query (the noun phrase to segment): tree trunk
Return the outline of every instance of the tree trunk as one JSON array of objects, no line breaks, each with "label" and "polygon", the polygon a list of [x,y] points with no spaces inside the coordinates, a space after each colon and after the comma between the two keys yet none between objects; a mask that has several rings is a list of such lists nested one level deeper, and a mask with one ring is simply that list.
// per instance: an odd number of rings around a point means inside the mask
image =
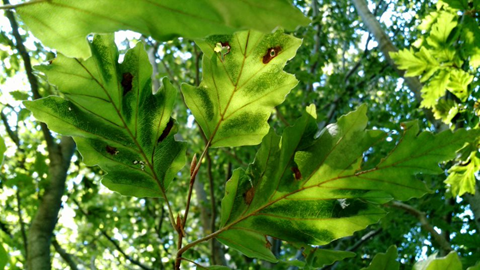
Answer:
[{"label": "tree trunk", "polygon": [[56,145],[54,149],[49,149],[49,157],[50,161],[49,170],[49,183],[45,190],[36,214],[32,221],[28,236],[28,256],[27,261],[28,269],[32,270],[36,269],[43,270],[51,269],[50,256],[50,246],[54,228],[57,222],[58,215],[61,205],[61,199],[64,193],[67,174],[71,158],[74,152],[75,144],[73,140],[69,137],[63,137],[61,143]]},{"label": "tree trunk", "polygon": [[[50,246],[54,228],[57,222],[59,212],[61,205],[61,199],[64,193],[67,174],[71,159],[75,149],[75,142],[69,137],[62,137],[61,142],[57,144],[51,134],[50,131],[44,123],[40,124],[46,142],[50,160],[49,169],[49,182],[43,194],[36,215],[32,220],[28,235],[27,256],[27,266],[29,270],[38,269],[42,270],[51,268],[50,257]],[[26,73],[34,99],[41,98],[37,79],[33,73],[30,57],[19,32],[19,26],[12,11],[6,10],[5,15],[9,20],[15,40],[15,45],[24,63]],[[3,0],[4,4],[9,4],[9,0]]]}]

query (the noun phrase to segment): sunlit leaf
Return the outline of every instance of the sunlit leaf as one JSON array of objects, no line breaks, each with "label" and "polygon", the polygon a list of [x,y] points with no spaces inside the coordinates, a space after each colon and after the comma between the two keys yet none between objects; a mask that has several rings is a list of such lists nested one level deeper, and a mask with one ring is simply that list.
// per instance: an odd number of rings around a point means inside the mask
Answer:
[{"label": "sunlit leaf", "polygon": [[258,1],[254,0],[181,0],[159,0],[141,1],[119,0],[85,0],[81,1],[69,0],[52,0],[44,1],[40,0],[33,4],[23,6],[15,9],[34,35],[46,45],[57,49],[65,55],[73,57],[86,58],[90,57],[90,49],[86,41],[86,36],[92,33],[107,33],[119,30],[132,30],[154,38],[158,40],[168,40],[178,36],[189,38],[201,38],[215,34],[231,34],[236,31],[246,29],[254,29],[267,33],[279,26],[292,31],[298,26],[308,24],[309,20],[296,8],[289,1],[281,0]]},{"label": "sunlit leaf", "polygon": [[469,95],[468,86],[473,80],[474,78],[475,77],[462,70],[456,69],[452,69],[450,72],[450,78],[449,83],[448,83],[446,88],[456,96],[463,102],[465,102]]},{"label": "sunlit leaf", "polygon": [[456,252],[450,252],[446,257],[438,258],[436,253],[430,256],[426,260],[418,262],[414,265],[414,270],[462,270],[462,264]]},{"label": "sunlit leaf", "polygon": [[449,12],[443,11],[445,12],[441,12],[436,22],[432,26],[431,30],[430,35],[427,39],[427,43],[431,46],[438,49],[447,46],[447,40],[449,36],[452,31],[457,25],[457,17],[453,14]]},{"label": "sunlit leaf", "polygon": [[387,253],[380,253],[376,255],[375,256],[370,264],[367,268],[362,268],[362,270],[382,270],[386,269],[391,270],[399,269],[400,265],[400,263],[396,260],[398,256],[397,249],[395,246],[390,246],[386,252]]},{"label": "sunlit leaf", "polygon": [[450,81],[450,74],[445,70],[441,70],[435,77],[431,79],[429,83],[424,86],[421,91],[423,99],[422,102],[422,107],[428,108],[432,108],[437,104],[437,100],[441,97],[445,95],[446,90],[447,86]]},{"label": "sunlit leaf", "polygon": [[50,82],[56,85],[64,97],[53,96],[33,101],[23,102],[38,120],[46,122],[49,128],[62,134],[73,136],[87,165],[98,165],[108,173],[103,179],[103,183],[111,189],[125,195],[144,197],[156,197],[163,196],[166,189],[180,168],[185,165],[184,144],[174,140],[175,127],[174,120],[170,118],[177,92],[167,80],[163,80],[163,86],[156,94],[152,94],[151,77],[152,69],[142,43],[126,53],[123,63],[118,64],[118,54],[112,35],[96,35],[91,46],[93,57],[85,61],[65,57],[61,55],[50,65],[39,68],[47,75]]},{"label": "sunlit leaf", "polygon": [[294,57],[297,49],[302,41],[279,31],[267,35],[254,31],[237,32],[234,36],[214,36],[198,43],[204,53],[203,64],[203,80],[198,88],[187,85],[181,86],[186,102],[206,136],[211,139],[211,147],[252,145],[259,144],[264,136],[268,133],[269,127],[267,121],[274,107],[283,102],[285,97],[298,82],[293,75],[284,72],[283,68],[288,60]]},{"label": "sunlit leaf", "polygon": [[429,191],[423,182],[416,179],[415,174],[441,174],[442,170],[438,167],[439,162],[454,158],[456,150],[477,136],[480,132],[460,130],[454,133],[447,131],[434,135],[428,132],[419,133],[418,123],[412,122],[403,124],[403,134],[395,148],[374,167],[363,168],[363,153],[379,142],[385,140],[385,134],[380,130],[365,130],[367,124],[366,107],[362,106],[358,110],[341,117],[336,124],[328,125],[315,140],[317,131],[314,107],[309,107],[306,114],[292,127],[285,129],[283,137],[279,137],[272,131],[265,137],[253,163],[247,170],[237,169],[226,185],[226,194],[222,202],[221,221],[221,229],[217,237],[222,243],[239,250],[248,256],[274,261],[266,235],[294,243],[316,245],[324,245],[334,240],[348,235],[378,221],[384,214],[383,210],[377,206],[393,198],[401,200],[422,196]]},{"label": "sunlit leaf", "polygon": [[450,185],[450,188],[454,196],[461,196],[465,193],[475,194],[475,190],[476,180],[475,173],[480,170],[480,160],[476,154],[477,151],[475,150],[466,161],[456,165],[452,166],[449,171],[449,175],[445,182],[445,183]]}]

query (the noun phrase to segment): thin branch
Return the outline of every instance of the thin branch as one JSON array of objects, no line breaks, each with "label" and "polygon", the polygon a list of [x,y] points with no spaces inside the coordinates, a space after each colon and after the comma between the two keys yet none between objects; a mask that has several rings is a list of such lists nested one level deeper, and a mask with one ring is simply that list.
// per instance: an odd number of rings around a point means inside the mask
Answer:
[{"label": "thin branch", "polygon": [[16,192],[17,210],[17,214],[19,218],[19,221],[21,230],[22,240],[24,245],[25,253],[25,257],[28,258],[28,244],[26,230],[24,221],[22,215],[21,206],[21,202],[20,191],[18,188]]},{"label": "thin branch", "polygon": [[0,6],[0,10],[10,10],[15,9],[21,7],[32,5],[40,3],[49,2],[49,0],[32,0],[32,1],[16,4],[15,5],[7,4]]},{"label": "thin branch", "polygon": [[388,206],[404,210],[406,212],[416,217],[420,222],[422,226],[426,231],[430,233],[432,237],[440,246],[442,250],[447,251],[447,253],[453,250],[448,241],[438,233],[428,221],[426,217],[426,214],[411,206],[403,203],[395,201],[386,206]]},{"label": "thin branch", "polygon": [[[216,216],[216,205],[214,189],[214,180],[212,170],[212,160],[209,153],[208,152],[206,156],[207,164],[207,173],[209,181],[209,185],[211,208],[211,218],[210,231],[214,233],[216,226],[215,227]],[[216,250],[215,246],[214,239],[212,239],[211,244],[211,255],[213,259],[214,257],[213,261],[215,261],[216,255]]]},{"label": "thin branch", "polygon": [[4,125],[6,129],[8,135],[15,144],[17,147],[17,149],[20,149],[20,140],[16,132],[14,132],[8,123],[8,120],[6,116],[3,112],[3,109],[0,113],[1,114],[1,118],[4,123]]},{"label": "thin branch", "polygon": [[[14,15],[12,11],[6,9],[5,16],[9,19],[12,30],[12,33],[15,39],[16,43],[16,47],[24,63],[25,71],[35,100],[41,98],[39,91],[39,87],[37,79],[33,73],[33,69],[31,64],[31,60],[27,50],[23,43],[23,39],[19,32],[19,27]],[[45,138],[49,152],[51,148],[55,147],[54,140],[48,128],[45,123],[40,123],[41,128]],[[12,6],[17,7],[23,5],[45,2],[45,0],[38,0]],[[4,4],[9,4],[8,0],[4,0]]]},{"label": "thin branch", "polygon": [[380,229],[370,231],[364,235],[355,243],[346,250],[347,251],[353,252],[366,242],[373,238],[375,236],[379,234],[382,230],[382,228],[378,228]]},{"label": "thin branch", "polygon": [[56,238],[53,238],[52,241],[52,245],[54,246],[55,250],[69,266],[71,270],[78,270],[77,265],[73,259],[71,254],[70,254],[63,249],[57,241]]},{"label": "thin branch", "polygon": [[[124,256],[126,260],[130,261],[132,264],[136,265],[145,270],[151,270],[151,269],[140,262],[127,255],[117,242],[111,237],[108,234],[105,230],[99,227],[98,229],[105,238],[114,245],[117,250]],[[78,208],[78,209],[84,216],[88,217],[89,213],[87,212],[82,208],[77,200],[73,198],[71,198],[74,203]]]}]

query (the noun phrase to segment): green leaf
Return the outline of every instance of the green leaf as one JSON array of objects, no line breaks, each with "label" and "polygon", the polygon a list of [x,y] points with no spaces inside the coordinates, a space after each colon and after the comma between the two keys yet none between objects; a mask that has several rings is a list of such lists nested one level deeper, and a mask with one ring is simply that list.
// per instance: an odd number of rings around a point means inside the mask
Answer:
[{"label": "green leaf", "polygon": [[324,245],[334,240],[348,235],[378,221],[384,214],[383,210],[375,205],[385,201],[388,196],[401,200],[406,200],[413,197],[420,197],[429,191],[423,182],[416,179],[415,174],[442,174],[438,162],[455,158],[455,151],[477,136],[480,132],[460,130],[454,133],[447,131],[434,135],[428,132],[418,133],[419,129],[417,122],[403,124],[404,131],[402,137],[393,150],[373,168],[362,168],[363,154],[375,144],[385,139],[385,134],[378,130],[365,130],[367,123],[366,106],[361,106],[358,110],[341,117],[336,124],[328,125],[315,140],[317,130],[314,107],[309,107],[306,114],[298,120],[295,126],[285,129],[283,137],[279,137],[272,131],[265,137],[253,163],[245,170],[237,169],[227,183],[225,196],[222,201],[221,220],[221,228],[217,238],[223,243],[241,251],[248,256],[275,262],[275,258],[271,253],[265,235],[301,245]]},{"label": "green leaf", "polygon": [[427,67],[428,63],[422,59],[418,58],[411,47],[410,50],[406,49],[401,50],[397,52],[391,52],[390,55],[397,65],[400,70],[406,70],[405,77],[411,77],[418,76],[422,75]]},{"label": "green leaf", "polygon": [[458,69],[452,69],[450,72],[450,79],[448,83],[446,88],[455,95],[463,102],[467,101],[466,100],[469,96],[468,86],[473,80],[474,78],[475,77],[462,70]]},{"label": "green leaf", "polygon": [[25,92],[21,91],[17,91],[19,90],[15,91],[11,91],[10,94],[15,100],[27,100],[29,98],[29,94]]},{"label": "green leaf", "polygon": [[211,266],[202,268],[202,269],[217,270],[228,270],[232,269],[226,266],[222,266],[214,265],[215,266]]},{"label": "green leaf", "polygon": [[442,11],[439,15],[435,24],[433,24],[431,30],[430,35],[427,39],[427,43],[431,46],[437,49],[442,49],[440,48],[449,47],[447,41],[448,37],[452,31],[457,25],[457,17],[456,15],[446,11]]},{"label": "green leaf", "polygon": [[140,43],[126,54],[123,63],[118,64],[118,54],[112,35],[96,35],[91,45],[92,57],[85,61],[65,57],[61,55],[50,65],[39,68],[47,75],[50,82],[56,85],[65,98],[52,96],[34,101],[23,102],[37,119],[46,123],[54,131],[74,138],[86,164],[90,166],[98,165],[108,173],[103,179],[103,185],[124,195],[143,197],[155,197],[164,196],[165,190],[176,174],[185,164],[185,144],[175,141],[174,136],[176,128],[174,122],[170,117],[176,97],[176,91],[167,79],[163,79],[163,86],[156,94],[152,94],[151,77],[152,70],[146,53]]},{"label": "green leaf", "polygon": [[141,1],[119,0],[85,0],[81,1],[69,0],[49,0],[41,1],[19,7],[16,11],[35,36],[41,40],[47,46],[55,48],[65,55],[87,59],[90,55],[89,47],[86,41],[86,36],[92,33],[108,33],[120,30],[132,30],[161,41],[168,40],[178,36],[192,39],[204,37],[215,34],[231,34],[236,31],[244,29],[254,29],[267,33],[278,27],[292,30],[301,25],[306,26],[310,21],[303,14],[288,1],[282,0],[259,1],[253,0],[231,0],[227,1],[219,0],[159,0]]},{"label": "green leaf", "polygon": [[467,268],[467,270],[480,270],[480,262],[478,263],[474,266]]},{"label": "green leaf", "polygon": [[441,258],[437,258],[437,254],[436,253],[428,257],[427,260],[418,262],[414,265],[414,270],[461,270],[462,268],[462,264],[456,252],[451,252],[445,257]]},{"label": "green leaf", "polygon": [[400,263],[396,260],[398,256],[397,250],[396,246],[390,246],[387,251],[386,253],[380,253],[375,256],[370,264],[367,268],[362,268],[362,270],[381,270],[385,269],[392,270],[399,269],[400,265]]},{"label": "green leaf", "polygon": [[422,107],[427,108],[432,108],[437,104],[437,100],[441,97],[445,95],[446,88],[450,81],[450,73],[446,70],[441,70],[436,76],[432,78],[430,82],[421,89],[423,99],[421,105]]},{"label": "green leaf", "polygon": [[449,5],[451,8],[460,10],[464,10],[468,9],[468,0],[441,0],[441,2],[443,2]]},{"label": "green leaf", "polygon": [[211,142],[211,147],[228,147],[259,144],[264,136],[268,133],[269,127],[267,121],[274,107],[282,103],[289,92],[298,82],[293,75],[284,72],[283,68],[288,60],[294,57],[297,49],[301,45],[301,40],[285,34],[280,31],[267,35],[254,31],[237,32],[232,36],[214,36],[197,43],[204,53],[203,64],[203,80],[198,88],[188,85],[183,85],[182,90],[186,102],[206,136]]},{"label": "green leaf", "polygon": [[8,254],[1,243],[0,244],[0,270],[5,268],[6,265],[8,261]]},{"label": "green leaf", "polygon": [[6,146],[3,138],[1,136],[0,138],[0,166],[2,165],[5,151],[6,151]]},{"label": "green leaf", "polygon": [[451,192],[455,196],[461,196],[465,193],[475,194],[475,190],[476,180],[475,173],[480,170],[480,159],[476,155],[477,150],[475,150],[466,161],[459,164],[455,165],[448,171],[449,175],[445,182],[445,183],[450,185]]},{"label": "green leaf", "polygon": [[330,250],[323,249],[310,247],[306,247],[302,252],[306,258],[306,264],[305,269],[315,269],[323,267],[345,259],[355,257],[356,255],[355,253],[346,251]]}]

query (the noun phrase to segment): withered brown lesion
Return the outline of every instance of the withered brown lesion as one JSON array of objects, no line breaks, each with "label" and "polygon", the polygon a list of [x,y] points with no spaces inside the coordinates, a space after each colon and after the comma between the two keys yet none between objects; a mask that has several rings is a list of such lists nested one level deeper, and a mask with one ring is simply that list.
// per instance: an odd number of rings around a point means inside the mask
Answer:
[{"label": "withered brown lesion", "polygon": [[243,195],[245,202],[248,205],[250,205],[253,200],[255,194],[255,190],[254,187],[252,187],[246,191]]},{"label": "withered brown lesion", "polygon": [[116,147],[111,146],[107,145],[106,148],[106,152],[111,155],[117,155],[119,152]]},{"label": "withered brown lesion", "polygon": [[267,51],[265,55],[263,57],[262,62],[265,64],[267,64],[277,56],[280,52],[282,48],[279,46],[278,46],[271,48],[267,49]]},{"label": "withered brown lesion", "polygon": [[123,95],[125,96],[128,92],[132,90],[133,84],[132,86],[134,76],[130,73],[128,72],[122,74],[122,79],[121,84],[123,88]]},{"label": "withered brown lesion", "polygon": [[302,178],[302,176],[300,170],[299,171],[298,167],[292,167],[291,169],[294,175],[295,180],[301,180]]}]

